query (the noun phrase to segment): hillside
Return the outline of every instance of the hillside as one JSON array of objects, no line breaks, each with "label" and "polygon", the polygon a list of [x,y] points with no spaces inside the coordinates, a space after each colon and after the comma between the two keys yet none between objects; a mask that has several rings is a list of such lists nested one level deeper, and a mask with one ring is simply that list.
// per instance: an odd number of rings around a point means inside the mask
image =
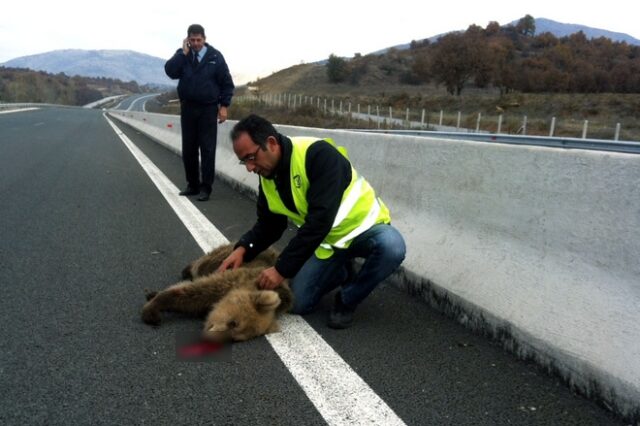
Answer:
[{"label": "hillside", "polygon": [[10,60],[0,65],[15,68],[27,68],[32,70],[43,71],[55,74],[62,73],[71,76],[103,77],[127,81],[134,81],[141,85],[150,85],[158,87],[174,87],[175,83],[166,76],[164,70],[165,59],[155,57],[137,52],[126,50],[85,50],[70,49],[66,50],[59,50],[28,56],[21,57]]},{"label": "hillside", "polygon": [[84,105],[109,96],[134,93],[140,93],[141,89],[136,82],[124,82],[119,80],[104,78],[76,77],[70,77],[64,74],[51,74],[41,71],[36,71],[21,69],[0,67],[0,102],[24,102],[47,103],[66,105]]},{"label": "hillside", "polygon": [[[555,116],[558,120],[557,134],[578,137],[584,120],[589,120],[593,137],[611,138],[617,123],[621,123],[623,139],[640,141],[640,126],[636,117],[640,107],[640,47],[602,37],[591,40],[581,32],[558,38],[549,33],[536,34],[532,20],[524,19],[515,26],[500,27],[496,22],[485,27],[471,26],[465,32],[448,34],[435,42],[411,42],[409,49],[391,49],[385,54],[357,55],[349,60],[332,56],[324,63],[305,64],[293,66],[248,84],[253,95],[293,94],[304,97],[322,98],[356,108],[358,104],[364,109],[378,107],[387,114],[392,106],[395,118],[409,107],[414,117],[424,108],[427,122],[433,123],[444,110],[444,125],[455,126],[458,112],[463,114],[463,127],[474,127],[479,112],[484,123],[495,129],[498,115],[504,114],[504,131],[517,132],[525,115],[529,120],[529,131],[535,134],[548,134],[550,119]],[[247,88],[238,88],[237,95],[248,93]]]},{"label": "hillside", "polygon": [[[580,32],[583,32],[589,39],[604,37],[616,42],[625,42],[632,45],[640,46],[640,40],[637,39],[627,34],[576,24],[563,23],[545,18],[535,18],[534,21],[536,30],[536,34],[541,34],[547,31],[557,37],[563,37]],[[385,53],[390,49],[402,50],[410,48],[411,43],[404,43],[372,52],[372,54],[380,54]],[[443,33],[417,40],[419,42],[435,42],[441,37],[448,33]],[[516,26],[519,20],[515,20],[505,25],[508,26]]]},{"label": "hillside", "polygon": [[632,46],[625,42],[616,42],[604,37],[590,39],[582,32],[559,38],[547,32],[536,35],[536,24],[532,17],[526,16],[515,25],[501,26],[494,21],[485,28],[473,25],[463,32],[450,33],[435,41],[411,42],[409,50],[391,49],[383,54],[358,55],[349,59],[330,56],[326,63],[302,64],[278,72],[250,84],[263,92],[297,92],[310,95],[372,96],[381,97],[404,93],[412,95],[456,94],[477,92],[506,94],[512,92],[543,93],[640,93],[640,46]]}]

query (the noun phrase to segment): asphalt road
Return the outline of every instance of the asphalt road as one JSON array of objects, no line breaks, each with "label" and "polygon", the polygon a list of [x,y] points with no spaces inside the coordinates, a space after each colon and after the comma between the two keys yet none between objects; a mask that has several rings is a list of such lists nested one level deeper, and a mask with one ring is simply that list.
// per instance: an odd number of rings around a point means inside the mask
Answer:
[{"label": "asphalt road", "polygon": [[[202,254],[198,245],[99,111],[68,108],[44,108],[38,110],[0,115],[0,270],[1,284],[0,425],[163,424],[308,425],[325,424],[326,420],[265,338],[232,345],[226,357],[191,363],[176,358],[176,338],[200,330],[202,320],[173,316],[156,329],[145,325],[139,320],[144,288],[162,288],[178,280],[183,265]],[[567,386],[535,366],[519,360],[494,343],[471,332],[389,284],[383,283],[359,309],[352,329],[337,331],[325,327],[329,296],[317,312],[303,318],[364,381],[407,425],[603,425],[624,423],[593,402],[571,392]],[[255,211],[253,202],[216,180],[210,202],[194,204],[229,240],[236,240],[253,222]],[[185,186],[180,158],[124,124],[116,123],[177,187]]]},{"label": "asphalt road", "polygon": [[116,105],[113,109],[121,110],[138,111],[143,112],[147,111],[146,107],[146,103],[152,101],[159,94],[155,93],[153,94],[143,94],[133,95],[123,99],[123,100]]}]

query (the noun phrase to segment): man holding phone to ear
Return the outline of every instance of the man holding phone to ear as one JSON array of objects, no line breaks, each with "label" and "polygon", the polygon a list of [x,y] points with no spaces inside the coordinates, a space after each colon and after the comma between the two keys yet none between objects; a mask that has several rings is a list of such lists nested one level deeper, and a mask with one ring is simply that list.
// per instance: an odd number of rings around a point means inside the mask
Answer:
[{"label": "man holding phone to ear", "polygon": [[[222,54],[206,42],[205,29],[200,25],[194,24],[189,27],[182,46],[165,65],[165,72],[171,79],[179,79],[177,90],[181,106],[182,155],[188,187],[181,191],[180,195],[198,195],[198,201],[207,201],[210,196],[215,174],[215,159],[217,139],[217,124],[227,120],[227,108],[231,102],[234,86],[228,67]],[[200,165],[198,160],[200,154]]]}]

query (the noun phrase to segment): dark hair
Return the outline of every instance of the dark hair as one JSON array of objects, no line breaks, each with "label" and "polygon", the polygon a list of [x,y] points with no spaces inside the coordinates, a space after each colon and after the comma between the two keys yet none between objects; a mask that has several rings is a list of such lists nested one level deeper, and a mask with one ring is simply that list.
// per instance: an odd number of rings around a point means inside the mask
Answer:
[{"label": "dark hair", "polygon": [[266,149],[266,141],[269,136],[273,136],[277,138],[278,133],[272,124],[264,118],[254,114],[251,114],[238,122],[233,128],[230,135],[233,142],[234,142],[239,138],[240,134],[246,132],[255,144],[263,148],[261,149]]},{"label": "dark hair", "polygon": [[200,34],[204,37],[206,37],[204,27],[198,24],[193,24],[188,27],[187,34],[188,37],[192,35]]}]

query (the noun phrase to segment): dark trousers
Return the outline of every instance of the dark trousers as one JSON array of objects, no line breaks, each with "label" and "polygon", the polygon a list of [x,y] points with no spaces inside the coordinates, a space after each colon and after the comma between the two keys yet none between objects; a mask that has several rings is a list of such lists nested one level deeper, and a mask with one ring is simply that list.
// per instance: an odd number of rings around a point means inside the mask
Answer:
[{"label": "dark trousers", "polygon": [[[205,105],[182,101],[181,107],[182,151],[182,156],[188,185],[194,188],[202,187],[210,193],[215,174],[215,160],[217,140],[217,119],[218,109],[217,105]],[[202,176],[200,179],[200,165],[202,170]],[[199,165],[199,155],[201,164]]]}]

